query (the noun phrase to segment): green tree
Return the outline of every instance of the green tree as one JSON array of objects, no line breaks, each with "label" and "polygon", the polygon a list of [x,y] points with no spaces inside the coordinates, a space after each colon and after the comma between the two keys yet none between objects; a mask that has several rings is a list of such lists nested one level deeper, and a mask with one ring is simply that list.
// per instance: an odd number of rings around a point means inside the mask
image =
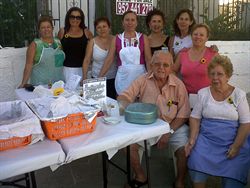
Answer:
[{"label": "green tree", "polygon": [[0,26],[0,44],[3,46],[12,46],[19,47],[24,46],[26,40],[30,41],[34,38],[36,31],[37,16],[36,15],[36,0],[0,0],[0,21],[1,19]]},{"label": "green tree", "polygon": [[244,28],[241,28],[239,27],[240,23],[241,20],[237,17],[235,13],[231,13],[233,14],[221,14],[217,17],[210,21],[206,15],[200,15],[204,18],[204,22],[210,27],[211,31],[211,35],[210,39],[215,40],[249,40],[250,38],[250,30],[245,31]]}]

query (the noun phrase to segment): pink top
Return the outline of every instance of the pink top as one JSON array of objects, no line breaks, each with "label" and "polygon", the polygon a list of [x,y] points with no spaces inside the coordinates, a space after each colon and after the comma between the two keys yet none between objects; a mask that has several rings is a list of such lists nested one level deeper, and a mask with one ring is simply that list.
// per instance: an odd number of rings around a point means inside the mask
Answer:
[{"label": "pink top", "polygon": [[188,53],[189,49],[185,49],[180,52],[180,61],[181,67],[180,72],[184,83],[188,92],[188,93],[192,93],[197,94],[198,91],[202,88],[206,87],[210,85],[210,81],[208,77],[207,69],[208,65],[213,57],[218,53],[209,48],[206,48],[206,50],[202,59],[198,61],[191,61]]},{"label": "pink top", "polygon": [[[139,48],[141,53],[140,56],[140,64],[146,64],[146,62],[144,56],[144,37],[142,33],[138,33],[139,35]],[[123,34],[120,34],[116,36],[116,46],[117,60],[117,64],[118,66],[122,65],[121,59],[120,58],[119,53],[122,48],[121,39],[121,35]],[[126,43],[124,43],[124,47],[126,47]],[[136,47],[136,44],[133,45]]]}]

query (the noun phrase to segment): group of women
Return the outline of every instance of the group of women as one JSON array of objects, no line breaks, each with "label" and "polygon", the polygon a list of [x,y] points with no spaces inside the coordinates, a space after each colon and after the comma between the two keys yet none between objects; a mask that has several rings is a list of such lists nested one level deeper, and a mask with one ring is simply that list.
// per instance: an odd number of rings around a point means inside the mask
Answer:
[{"label": "group of women", "polygon": [[[137,23],[138,19],[136,14],[132,11],[125,12],[122,18],[122,24],[124,32],[116,36],[110,35],[110,23],[108,19],[104,17],[96,20],[94,24],[96,30],[97,36],[93,38],[93,34],[87,29],[84,23],[84,13],[79,7],[72,7],[67,13],[65,19],[65,27],[60,29],[58,33],[58,39],[53,37],[53,26],[50,17],[42,17],[39,22],[38,26],[40,37],[32,42],[27,51],[27,59],[22,82],[20,87],[24,87],[30,78],[31,85],[47,84],[61,79],[67,82],[73,74],[81,76],[83,80],[87,78],[90,62],[92,62],[92,78],[107,76],[107,96],[114,98],[128,87],[137,77],[150,69],[150,63],[152,55],[156,50],[169,50],[174,57],[182,48],[188,48],[192,46],[192,42],[190,33],[191,29],[195,22],[192,12],[186,8],[178,13],[174,22],[175,36],[170,38],[162,32],[165,25],[165,17],[163,13],[156,9],[148,13],[146,20],[146,24],[150,30],[150,34],[147,36],[136,31]],[[54,58],[49,58],[48,53],[52,53]],[[176,66],[175,71],[178,71],[179,66]],[[54,66],[50,61],[55,61]],[[46,31],[43,25],[47,25]],[[205,41],[201,44],[205,46]],[[40,61],[46,61],[44,64]],[[55,54],[53,53],[59,53],[62,55]]]},{"label": "group of women", "polygon": [[189,123],[190,127],[190,138],[185,148],[186,156],[190,156],[188,162],[191,178],[194,183],[194,187],[205,187],[205,182],[209,174],[223,177],[223,187],[243,187],[246,182],[248,170],[250,166],[250,152],[248,138],[250,123],[250,114],[245,92],[233,86],[228,83],[233,71],[232,64],[228,58],[218,55],[218,51],[205,45],[211,32],[206,24],[196,24],[192,11],[184,9],[177,14],[174,20],[174,36],[170,37],[164,34],[165,18],[164,14],[156,9],[149,12],[146,19],[146,24],[150,30],[149,36],[135,31],[138,23],[137,16],[133,11],[126,11],[122,18],[123,33],[114,36],[109,33],[111,29],[109,20],[104,17],[96,19],[94,23],[97,35],[93,38],[93,34],[87,29],[84,23],[84,14],[80,8],[74,7],[67,12],[65,20],[65,27],[58,32],[58,39],[53,37],[53,25],[51,19],[43,16],[39,21],[38,26],[40,38],[33,41],[28,48],[22,83],[19,87],[25,87],[29,79],[31,84],[36,85],[63,80],[67,82],[74,73],[86,80],[90,64],[92,64],[91,77],[95,78],[105,76],[107,80],[107,95],[115,99],[117,95],[122,93],[138,76],[150,70],[152,52],[159,50],[168,50],[173,56],[175,61],[172,70],[178,74],[184,83],[189,94],[193,93],[198,94],[198,100],[192,112]]}]

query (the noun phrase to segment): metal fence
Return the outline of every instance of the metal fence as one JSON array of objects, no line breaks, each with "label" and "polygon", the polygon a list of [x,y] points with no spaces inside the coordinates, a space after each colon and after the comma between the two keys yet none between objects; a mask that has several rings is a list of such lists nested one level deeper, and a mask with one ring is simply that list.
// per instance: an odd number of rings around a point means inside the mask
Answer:
[{"label": "metal fence", "polygon": [[[170,35],[172,34],[172,23],[176,14],[180,9],[187,8],[193,11],[195,18],[198,23],[206,23],[211,27],[212,33],[212,39],[217,40],[250,40],[250,0],[153,0],[157,3],[157,8],[165,12],[167,24],[165,28],[165,32]],[[5,46],[11,46],[20,47],[24,45],[38,35],[36,27],[39,15],[44,14],[48,14],[54,16],[55,30],[56,32],[63,25],[65,12],[72,6],[78,6],[84,9],[85,14],[89,9],[89,0],[10,0],[0,0],[0,45]],[[111,19],[112,25],[112,31],[114,34],[122,31],[121,16],[115,15],[115,0],[95,0],[95,17],[107,16]],[[148,33],[145,22],[145,17],[139,17],[139,21],[138,30],[145,33]],[[66,6],[62,7],[63,2]],[[90,27],[93,23],[89,23]]]},{"label": "metal fence", "polygon": [[179,10],[184,8],[188,8],[193,11],[195,19],[197,23],[205,23],[209,25],[211,29],[212,33],[212,38],[218,40],[250,40],[250,0],[190,0],[158,0],[157,7],[165,13],[168,22],[172,22],[176,14]]},{"label": "metal fence", "polygon": [[[44,15],[49,15],[53,17],[54,25],[54,35],[56,35],[59,30],[64,24],[65,15],[68,9],[73,6],[77,6],[83,9],[85,13],[88,11],[88,4],[89,0],[0,0],[0,45],[4,47],[11,46],[18,47],[22,47],[26,45],[30,42],[36,37],[38,37],[37,23],[39,16]],[[85,19],[88,20],[88,17]]]},{"label": "metal fence", "polygon": [[[88,7],[88,0],[37,0],[37,10],[38,16],[43,15],[49,15],[53,17],[54,27],[54,34],[56,35],[60,28],[64,26],[64,21],[66,13],[68,10],[70,8],[74,6],[79,7],[83,9],[86,7]],[[85,9],[84,12],[86,13]],[[88,19],[87,17],[86,21]]]},{"label": "metal fence", "polygon": [[[172,24],[176,14],[180,9],[187,8],[192,10],[197,23],[205,23],[209,25],[212,32],[211,39],[216,40],[250,40],[250,0],[157,0],[156,7],[164,12],[166,17],[166,23],[165,32],[169,35],[173,34]],[[113,33],[121,32],[121,20],[120,16],[115,15],[115,1],[112,1],[111,7],[107,9],[107,13],[110,9],[113,14],[111,16]],[[138,30],[147,33],[148,31],[146,27],[145,21],[145,17],[139,17],[139,23]],[[103,0],[108,1],[110,0]]]}]

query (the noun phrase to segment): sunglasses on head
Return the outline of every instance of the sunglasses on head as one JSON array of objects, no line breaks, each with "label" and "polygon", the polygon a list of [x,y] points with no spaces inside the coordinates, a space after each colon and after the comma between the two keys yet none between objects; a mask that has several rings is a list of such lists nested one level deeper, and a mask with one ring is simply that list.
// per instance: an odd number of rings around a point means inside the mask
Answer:
[{"label": "sunglasses on head", "polygon": [[77,16],[71,15],[68,17],[71,19],[81,20],[81,16]]}]

